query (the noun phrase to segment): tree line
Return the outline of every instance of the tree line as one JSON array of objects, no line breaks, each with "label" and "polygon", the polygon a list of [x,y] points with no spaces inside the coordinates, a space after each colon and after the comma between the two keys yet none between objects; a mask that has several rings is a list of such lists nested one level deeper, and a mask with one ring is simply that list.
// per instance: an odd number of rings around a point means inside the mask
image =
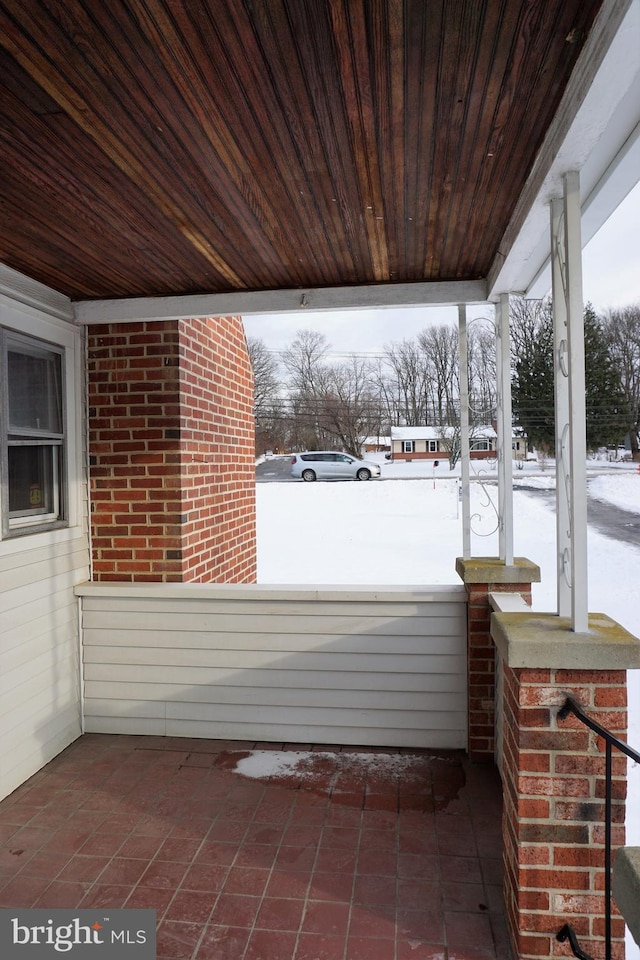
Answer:
[{"label": "tree line", "polygon": [[[440,323],[428,326],[413,338],[388,343],[376,358],[352,354],[342,361],[333,356],[327,338],[317,330],[301,329],[282,353],[272,352],[260,338],[247,338],[255,382],[256,452],[338,448],[359,456],[363,437],[388,437],[392,426],[433,426],[454,454],[460,421],[459,345],[457,325]],[[599,316],[588,303],[584,312],[587,423],[587,443],[589,450],[628,443],[634,459],[640,459],[637,440],[640,427],[640,304],[608,311]],[[551,302],[512,298],[510,319],[513,422],[521,427],[532,446],[553,453],[555,438],[553,377],[553,330]],[[470,430],[490,424],[496,417],[496,359],[494,326],[488,321],[473,319],[467,326]]]}]

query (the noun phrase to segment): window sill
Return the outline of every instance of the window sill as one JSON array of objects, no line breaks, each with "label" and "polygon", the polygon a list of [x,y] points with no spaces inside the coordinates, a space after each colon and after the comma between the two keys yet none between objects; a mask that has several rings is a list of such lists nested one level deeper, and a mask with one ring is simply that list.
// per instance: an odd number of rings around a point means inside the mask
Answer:
[{"label": "window sill", "polygon": [[85,529],[80,525],[70,526],[65,522],[56,523],[36,528],[20,528],[20,530],[12,530],[8,536],[0,541],[0,555],[5,556],[24,551],[59,543],[64,543],[76,540],[82,540],[88,543],[88,535]]}]

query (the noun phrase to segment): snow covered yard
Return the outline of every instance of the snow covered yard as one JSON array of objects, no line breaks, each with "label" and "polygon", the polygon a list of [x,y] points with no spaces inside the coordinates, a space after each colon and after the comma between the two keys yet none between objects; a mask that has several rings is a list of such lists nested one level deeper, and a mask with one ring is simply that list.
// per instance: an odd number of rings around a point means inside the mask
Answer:
[{"label": "snow covered yard", "polygon": [[[455,558],[462,552],[461,513],[457,471],[452,472],[442,460],[435,470],[429,462],[383,464],[383,480],[366,483],[262,483],[257,485],[258,539],[258,578],[260,583],[366,584],[370,585],[460,583],[455,571]],[[533,587],[534,608],[541,610],[555,609],[555,517],[550,505],[519,489],[520,484],[552,491],[556,485],[553,464],[542,472],[536,464],[527,464],[524,471],[514,472],[514,551],[538,563],[542,571],[542,583]],[[589,532],[590,609],[605,612],[633,631],[635,623],[634,595],[640,569],[640,547],[625,546],[595,532]],[[497,555],[496,511],[489,501],[498,502],[494,461],[473,465],[480,475],[471,483],[472,551],[473,555]],[[589,478],[591,495],[640,514],[640,474],[636,469],[598,464],[599,475]]]},{"label": "snow covered yard", "polygon": [[[455,571],[455,558],[462,553],[461,525],[457,478],[443,461],[435,471],[430,462],[385,464],[382,477],[397,477],[396,482],[292,483],[263,483],[257,485],[258,549],[258,577],[260,583],[384,585],[460,583]],[[555,515],[550,504],[517,488],[522,483],[552,490],[556,484],[552,465],[543,471],[535,464],[514,473],[514,552],[539,564],[543,581],[533,586],[533,609],[550,612],[556,606],[555,541]],[[606,613],[636,635],[640,633],[638,610],[638,585],[640,581],[640,545],[622,544],[593,530],[589,531],[589,610]],[[640,514],[640,474],[634,466],[588,462],[590,473],[596,466],[600,474],[589,479],[591,495]],[[488,505],[488,495],[497,501],[497,486],[472,483],[471,510],[473,515],[472,553],[477,556],[498,554],[495,511]],[[630,767],[627,809],[627,844],[640,846],[640,768]],[[640,746],[640,671],[629,671],[629,741],[637,750]],[[640,960],[640,950],[629,942],[626,960]],[[474,465],[495,480],[495,465]]]}]

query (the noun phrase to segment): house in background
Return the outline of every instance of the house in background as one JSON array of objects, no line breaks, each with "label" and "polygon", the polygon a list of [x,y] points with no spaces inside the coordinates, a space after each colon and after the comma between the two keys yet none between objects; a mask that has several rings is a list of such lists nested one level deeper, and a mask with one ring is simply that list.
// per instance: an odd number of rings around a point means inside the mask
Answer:
[{"label": "house in background", "polygon": [[[456,430],[450,427],[410,426],[410,427],[391,427],[391,460],[441,459],[449,455],[450,445],[455,436]],[[497,433],[494,426],[471,427],[470,434],[470,459],[495,459],[497,454]],[[526,438],[514,428],[513,436],[511,442],[512,460],[525,460],[527,447]]]},{"label": "house in background", "polygon": [[389,436],[371,436],[365,438],[362,443],[361,450],[363,456],[369,453],[385,453],[391,450],[391,441]]},{"label": "house in background", "polygon": [[[449,456],[450,442],[454,439],[455,429],[450,427],[412,426],[408,427],[391,427],[391,460],[418,460],[423,459],[434,460]],[[470,435],[470,458],[475,459],[495,459],[497,448],[497,432],[492,426],[472,428]],[[514,459],[516,454],[513,440],[512,444]]]}]

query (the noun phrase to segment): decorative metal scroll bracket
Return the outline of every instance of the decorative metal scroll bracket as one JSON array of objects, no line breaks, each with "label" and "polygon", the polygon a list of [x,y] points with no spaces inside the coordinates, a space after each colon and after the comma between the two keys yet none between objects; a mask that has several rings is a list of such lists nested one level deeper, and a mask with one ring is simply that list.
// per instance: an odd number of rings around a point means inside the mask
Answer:
[{"label": "decorative metal scroll bracket", "polygon": [[500,529],[501,519],[496,505],[490,495],[486,485],[482,479],[482,475],[485,471],[474,471],[475,477],[479,483],[486,500],[481,503],[481,507],[486,508],[491,507],[495,514],[496,522],[492,529],[486,532],[482,532],[478,529],[474,529],[473,524],[474,520],[481,523],[483,519],[483,515],[477,512],[471,515],[470,519],[471,529],[475,536],[486,537],[490,536]]},{"label": "decorative metal scroll bracket", "polygon": [[562,574],[569,588],[571,588],[571,570],[570,553],[569,548],[564,548],[562,555]]},{"label": "decorative metal scroll bracket", "polygon": [[563,211],[558,222],[558,229],[555,241],[555,252],[557,257],[557,261],[560,269],[560,275],[562,286],[562,290],[565,302],[567,302],[568,295],[567,266],[564,223],[565,219],[565,215]]},{"label": "decorative metal scroll bracket", "polygon": [[[560,439],[559,448],[557,452],[556,473],[556,485],[561,481],[564,485],[565,496],[568,507],[570,507],[571,501],[571,485],[570,462],[567,451],[568,450],[569,434],[570,428],[568,423],[564,423]],[[571,538],[571,510],[568,508],[568,525],[567,536],[570,541]]]},{"label": "decorative metal scroll bracket", "polygon": [[568,369],[568,348],[566,339],[562,339],[559,346],[558,353],[558,366],[563,376],[567,379],[569,374]]}]

